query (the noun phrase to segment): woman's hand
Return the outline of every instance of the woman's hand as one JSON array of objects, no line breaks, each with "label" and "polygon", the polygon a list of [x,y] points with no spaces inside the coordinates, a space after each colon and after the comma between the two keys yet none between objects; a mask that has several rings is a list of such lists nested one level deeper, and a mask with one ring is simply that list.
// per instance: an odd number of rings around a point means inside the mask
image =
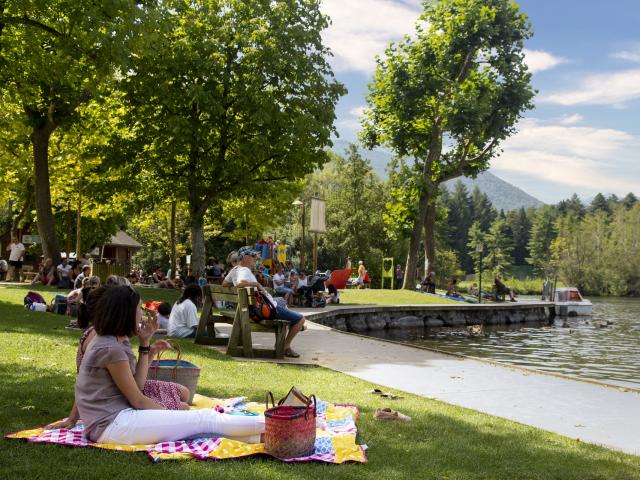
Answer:
[{"label": "woman's hand", "polygon": [[164,351],[164,350],[168,350],[173,348],[171,344],[168,341],[164,340],[157,340],[151,347],[151,357],[155,357],[158,353]]},{"label": "woman's hand", "polygon": [[74,420],[70,418],[65,418],[65,419],[54,422],[49,424],[44,427],[49,430],[62,429],[62,428],[69,429],[75,427],[77,420]]},{"label": "woman's hand", "polygon": [[149,341],[157,329],[158,325],[157,317],[155,312],[151,312],[147,311],[147,317],[142,319],[138,326],[136,333],[140,341],[140,345],[149,345]]}]

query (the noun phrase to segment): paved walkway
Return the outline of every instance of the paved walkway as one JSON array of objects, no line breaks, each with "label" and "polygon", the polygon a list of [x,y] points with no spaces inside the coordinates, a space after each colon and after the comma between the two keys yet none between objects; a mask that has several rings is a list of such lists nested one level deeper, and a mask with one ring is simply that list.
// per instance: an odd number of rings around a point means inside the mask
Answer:
[{"label": "paved walkway", "polygon": [[[519,422],[581,440],[640,455],[640,393],[632,391],[543,374],[481,361],[449,355],[336,331],[308,321],[308,330],[299,335],[295,342],[295,349],[304,355],[298,360],[285,360],[289,363],[311,363],[342,372],[384,386],[443,401]],[[254,343],[273,344],[273,334],[254,334]]]}]

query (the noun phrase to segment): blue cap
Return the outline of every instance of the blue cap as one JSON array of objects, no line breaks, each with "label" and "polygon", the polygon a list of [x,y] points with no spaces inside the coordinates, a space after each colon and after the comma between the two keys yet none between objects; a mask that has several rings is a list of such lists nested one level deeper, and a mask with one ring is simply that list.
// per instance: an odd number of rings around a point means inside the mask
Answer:
[{"label": "blue cap", "polygon": [[261,254],[260,253],[250,246],[243,246],[237,251],[237,255],[240,259],[246,256],[258,256]]}]

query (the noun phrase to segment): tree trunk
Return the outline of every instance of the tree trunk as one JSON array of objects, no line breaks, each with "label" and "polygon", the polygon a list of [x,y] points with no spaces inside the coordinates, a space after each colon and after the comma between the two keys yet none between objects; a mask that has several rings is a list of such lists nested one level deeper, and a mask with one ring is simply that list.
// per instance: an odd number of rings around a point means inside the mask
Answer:
[{"label": "tree trunk", "polygon": [[177,265],[176,262],[176,215],[177,201],[173,200],[171,203],[170,233],[171,250],[170,259],[172,275],[171,279],[175,278]]},{"label": "tree trunk", "polygon": [[191,257],[191,272],[198,278],[204,274],[205,260],[205,255],[204,222],[203,217],[195,217],[192,213],[191,220],[192,252]]},{"label": "tree trunk", "polygon": [[426,215],[426,208],[428,204],[428,194],[425,190],[422,194],[420,198],[419,210],[410,239],[409,248],[405,269],[405,273],[404,282],[402,288],[409,290],[414,290],[417,282],[416,274],[418,259],[418,255],[421,238]]},{"label": "tree trunk", "polygon": [[425,263],[425,276],[436,269],[435,227],[436,217],[435,199],[432,199],[427,206],[424,227],[424,241]]},{"label": "tree trunk", "polygon": [[56,265],[60,262],[61,258],[58,241],[56,234],[54,218],[52,213],[48,158],[48,149],[50,136],[55,127],[51,122],[47,121],[43,126],[35,127],[32,132],[31,139],[33,149],[34,165],[35,191],[35,199],[38,231],[41,238],[43,253],[45,258],[51,258]]},{"label": "tree trunk", "polygon": [[[442,150],[442,134],[440,130],[440,120],[437,119],[431,134],[431,145],[423,166],[422,177],[422,184],[419,202],[419,209],[410,240],[409,248],[405,270],[405,276],[403,285],[403,289],[411,290],[415,290],[419,247],[427,215],[427,211],[430,205],[437,195],[437,186],[433,184],[432,176],[433,172],[433,166],[438,164]],[[435,202],[432,208],[435,209]]]}]

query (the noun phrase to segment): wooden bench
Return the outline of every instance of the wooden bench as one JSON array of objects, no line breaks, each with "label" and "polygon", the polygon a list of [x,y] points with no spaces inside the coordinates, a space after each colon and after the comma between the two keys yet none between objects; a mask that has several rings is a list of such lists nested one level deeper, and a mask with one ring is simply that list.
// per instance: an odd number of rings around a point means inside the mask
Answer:
[{"label": "wooden bench", "polygon": [[[256,323],[250,319],[250,309],[254,302],[254,287],[246,288],[224,287],[220,285],[210,284],[203,287],[204,304],[198,327],[196,332],[195,343],[209,345],[227,345],[227,355],[233,356],[279,358],[284,358],[284,344],[288,322],[281,320],[273,320]],[[254,348],[251,335],[253,331],[270,332],[275,334],[274,349]],[[233,325],[231,334],[228,338],[216,336],[215,323],[225,323]],[[227,302],[235,305],[235,309],[215,309],[216,302]]]},{"label": "wooden bench", "polygon": [[26,281],[30,283],[38,276],[38,271],[34,271],[34,269],[33,265],[23,265],[21,273],[22,281]]}]

